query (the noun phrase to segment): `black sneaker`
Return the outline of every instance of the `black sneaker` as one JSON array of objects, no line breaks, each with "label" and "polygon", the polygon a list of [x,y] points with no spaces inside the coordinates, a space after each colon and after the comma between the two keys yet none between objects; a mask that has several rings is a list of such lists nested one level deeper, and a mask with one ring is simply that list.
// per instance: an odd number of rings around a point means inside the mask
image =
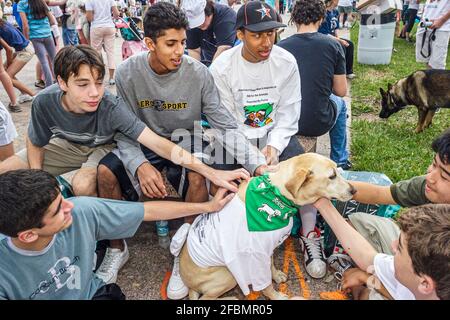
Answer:
[{"label": "black sneaker", "polygon": [[307,274],[313,278],[318,279],[322,278],[326,275],[327,267],[324,253],[322,245],[320,232],[316,227],[313,231],[309,232],[307,236],[300,235],[300,243],[304,255],[305,267]]},{"label": "black sneaker", "polygon": [[22,112],[22,110],[20,106],[18,105],[12,105],[11,102],[8,106],[9,111],[15,113]]},{"label": "black sneaker", "polygon": [[42,80],[38,80],[40,81],[37,81],[34,83],[35,87],[43,89],[45,88],[45,82]]},{"label": "black sneaker", "polygon": [[342,169],[345,170],[350,170],[352,167],[352,163],[348,160],[343,164],[337,165],[337,167]]}]

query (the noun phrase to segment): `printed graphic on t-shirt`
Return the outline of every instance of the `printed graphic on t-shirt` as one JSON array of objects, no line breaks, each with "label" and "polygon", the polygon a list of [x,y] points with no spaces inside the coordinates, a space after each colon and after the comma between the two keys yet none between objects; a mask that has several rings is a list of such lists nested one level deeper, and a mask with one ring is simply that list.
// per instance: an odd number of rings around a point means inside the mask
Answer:
[{"label": "printed graphic on t-shirt", "polygon": [[[80,290],[81,288],[81,273],[80,268],[75,263],[79,263],[80,257],[76,255],[72,260],[68,257],[64,257],[56,261],[55,263],[48,271],[50,278],[46,280],[42,280],[38,285],[34,292],[30,293],[29,300],[39,299],[39,295],[48,293],[52,295],[58,291],[64,288],[71,290],[75,289]],[[53,290],[53,292],[49,292],[49,290]]]},{"label": "printed graphic on t-shirt", "polygon": [[252,127],[262,127],[274,121],[269,116],[273,110],[273,103],[263,103],[265,104],[253,105],[244,107],[246,121],[243,123]]},{"label": "printed graphic on t-shirt", "polygon": [[144,109],[149,109],[147,108],[153,109],[157,111],[176,111],[183,110],[188,108],[188,102],[170,102],[162,100],[154,99],[156,100],[139,100],[138,104],[139,108]]}]

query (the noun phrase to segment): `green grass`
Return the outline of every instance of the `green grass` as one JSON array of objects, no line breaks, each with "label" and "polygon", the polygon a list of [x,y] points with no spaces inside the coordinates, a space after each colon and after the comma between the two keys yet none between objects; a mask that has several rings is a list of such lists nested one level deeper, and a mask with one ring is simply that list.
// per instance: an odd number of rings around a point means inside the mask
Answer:
[{"label": "green grass", "polygon": [[[417,122],[417,109],[413,106],[399,112],[384,120],[378,118],[380,100],[379,87],[386,88],[388,83],[392,83],[414,71],[425,68],[424,64],[416,63],[414,44],[408,43],[402,39],[395,39],[394,46],[397,52],[393,53],[391,63],[387,65],[370,66],[357,63],[357,41],[359,29],[357,25],[351,30],[351,37],[355,44],[355,62],[354,71],[357,76],[352,82],[351,86],[352,102],[352,139],[351,152],[355,170],[382,172],[389,176],[394,182],[418,175],[424,174],[433,157],[433,153],[431,149],[431,141],[446,129],[450,127],[450,109],[443,109],[435,115],[432,126],[419,135],[414,132]],[[450,66],[450,54],[447,59],[447,66]]]}]

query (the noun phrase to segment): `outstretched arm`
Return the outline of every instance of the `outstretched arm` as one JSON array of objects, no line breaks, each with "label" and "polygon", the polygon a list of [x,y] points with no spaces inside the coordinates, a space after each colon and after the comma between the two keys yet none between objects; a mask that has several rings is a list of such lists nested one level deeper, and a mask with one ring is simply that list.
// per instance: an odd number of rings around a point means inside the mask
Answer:
[{"label": "outstretched arm", "polygon": [[190,153],[180,147],[172,142],[158,135],[146,127],[138,138],[139,142],[155,152],[158,155],[175,163],[197,172],[218,186],[223,187],[232,192],[238,192],[237,188],[232,181],[241,179],[246,180],[250,178],[249,173],[244,169],[239,169],[232,171],[228,171],[216,170],[206,165]]},{"label": "outstretched arm", "polygon": [[348,182],[358,191],[354,194],[353,199],[359,202],[367,204],[397,204],[393,198],[390,188],[390,186],[381,186],[363,182],[353,181]]},{"label": "outstretched arm", "polygon": [[320,212],[320,213],[329,225],[344,248],[361,270],[367,270],[369,266],[373,265],[374,259],[377,253],[376,251],[365,238],[349,225],[327,198],[321,198],[313,204]]},{"label": "outstretched arm", "polygon": [[202,203],[194,203],[171,201],[148,201],[144,203],[144,221],[170,220],[182,217],[195,215],[204,213],[220,211],[234,196],[234,193],[228,194],[226,189],[220,188],[217,192],[212,200]]}]

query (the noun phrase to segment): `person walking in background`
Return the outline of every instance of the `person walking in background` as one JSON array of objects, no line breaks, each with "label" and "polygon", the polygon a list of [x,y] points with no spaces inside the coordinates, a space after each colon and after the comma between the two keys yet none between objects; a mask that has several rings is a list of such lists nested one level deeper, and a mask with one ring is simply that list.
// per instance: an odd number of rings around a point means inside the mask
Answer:
[{"label": "person walking in background", "polygon": [[405,38],[407,42],[412,42],[410,35],[411,32],[415,24],[416,17],[418,12],[420,0],[410,0],[409,3],[405,16],[406,23],[402,31],[401,38]]},{"label": "person walking in background", "polygon": [[347,28],[349,28],[350,24],[351,21],[347,21],[349,15],[351,16],[353,8],[352,5],[352,1],[350,0],[339,0],[338,5],[339,16],[339,20],[342,21],[342,27]]},{"label": "person walking in background", "polygon": [[114,58],[115,27],[115,25],[111,16],[111,13],[114,19],[119,19],[119,11],[114,0],[105,0],[101,1],[91,0],[87,0],[85,4],[87,20],[91,23],[90,36],[91,46],[99,52],[101,53],[102,47],[103,47],[106,53],[109,72],[109,85],[115,85],[114,74],[116,68]]},{"label": "person walking in background", "polygon": [[18,2],[19,4],[20,0],[14,0],[14,2],[12,6],[13,8],[13,14],[18,27],[20,30],[21,31],[23,30],[21,16],[20,18],[20,13],[18,11]]},{"label": "person walking in background", "polygon": [[9,82],[23,93],[17,98],[18,103],[22,103],[33,100],[34,92],[27,87],[24,83],[15,78],[16,74],[21,71],[24,66],[34,57],[34,50],[30,41],[26,39],[21,32],[9,23],[0,19],[0,53],[3,48],[6,54],[6,64],[1,66],[2,72],[6,72],[10,80],[6,79],[6,75],[2,75],[2,82],[7,82],[5,87],[10,97],[12,103],[9,108],[11,112],[21,112],[20,107],[15,104],[14,101],[15,94],[11,95],[14,91],[10,86]]},{"label": "person walking in background", "polygon": [[78,5],[78,0],[70,0],[65,4],[61,5],[60,7],[63,13],[62,18],[61,16],[62,32],[63,42],[64,46],[71,45],[77,45],[79,41],[78,42],[78,37],[76,28],[78,23],[78,14],[79,10]]},{"label": "person walking in background", "polygon": [[90,25],[88,19],[87,21],[85,4],[83,3],[79,5],[79,16],[77,28],[77,31],[80,44],[85,44],[90,45]]},{"label": "person walking in background", "polygon": [[53,72],[51,68],[56,54],[56,45],[53,36],[52,37],[51,25],[56,25],[56,21],[44,0],[20,0],[18,10],[20,13],[23,25],[23,33],[26,39],[31,40],[36,54],[42,67],[45,79],[45,88],[53,84]]}]

